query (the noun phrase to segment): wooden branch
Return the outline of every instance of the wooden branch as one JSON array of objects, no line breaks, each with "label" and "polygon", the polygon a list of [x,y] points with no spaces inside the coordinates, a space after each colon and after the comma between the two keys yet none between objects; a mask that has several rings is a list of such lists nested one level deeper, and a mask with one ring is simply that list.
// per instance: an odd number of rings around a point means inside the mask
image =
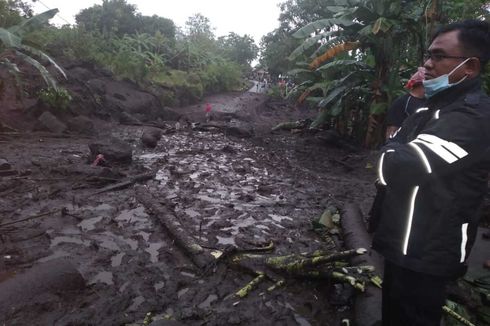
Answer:
[{"label": "wooden branch", "polygon": [[57,213],[61,211],[61,209],[58,209],[50,211],[49,212],[36,215],[28,217],[23,219],[5,223],[1,224],[0,223],[0,228],[11,225],[27,221],[42,217]]},{"label": "wooden branch", "polygon": [[152,173],[146,173],[130,177],[123,181],[112,185],[110,185],[99,190],[86,196],[86,198],[103,193],[111,191],[114,191],[124,189],[138,182],[140,182],[152,179],[155,177],[155,172],[150,172]]}]

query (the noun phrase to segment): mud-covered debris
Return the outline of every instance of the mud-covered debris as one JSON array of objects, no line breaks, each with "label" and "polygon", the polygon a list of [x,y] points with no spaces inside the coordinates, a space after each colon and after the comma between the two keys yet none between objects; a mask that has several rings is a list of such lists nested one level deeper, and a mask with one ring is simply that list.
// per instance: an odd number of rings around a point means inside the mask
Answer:
[{"label": "mud-covered debris", "polygon": [[280,123],[272,128],[271,130],[273,131],[284,130],[303,129],[309,126],[312,120],[308,119],[301,119],[303,120],[299,120],[290,122],[286,122]]}]

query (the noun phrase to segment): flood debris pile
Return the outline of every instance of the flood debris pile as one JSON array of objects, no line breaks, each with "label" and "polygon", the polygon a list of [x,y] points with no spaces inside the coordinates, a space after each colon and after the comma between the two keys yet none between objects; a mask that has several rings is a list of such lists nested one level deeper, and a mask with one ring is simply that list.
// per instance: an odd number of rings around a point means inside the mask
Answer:
[{"label": "flood debris pile", "polygon": [[[359,273],[370,272],[370,268],[351,269],[346,257],[360,252],[346,251],[312,229],[311,219],[321,215],[327,202],[325,186],[342,188],[362,197],[362,189],[345,183],[341,178],[329,178],[303,167],[294,148],[278,147],[272,151],[264,140],[261,146],[219,131],[201,131],[185,125],[177,127],[162,126],[150,147],[141,138],[148,126],[120,126],[95,139],[83,138],[48,137],[44,134],[10,137],[3,152],[5,169],[30,172],[2,177],[0,181],[0,208],[4,214],[1,223],[3,263],[2,276],[14,280],[24,271],[59,259],[69,262],[84,280],[82,286],[70,291],[57,291],[17,306],[2,317],[4,322],[21,324],[36,317],[41,323],[69,324],[81,320],[100,325],[141,323],[166,319],[191,325],[210,324],[231,324],[305,323],[349,317],[353,314],[348,308],[352,295],[345,296],[345,289],[357,287],[360,291],[368,279],[362,281]],[[338,298],[331,297],[332,289],[338,289]],[[44,300],[44,309],[33,304]],[[338,169],[326,160],[323,165]]]}]

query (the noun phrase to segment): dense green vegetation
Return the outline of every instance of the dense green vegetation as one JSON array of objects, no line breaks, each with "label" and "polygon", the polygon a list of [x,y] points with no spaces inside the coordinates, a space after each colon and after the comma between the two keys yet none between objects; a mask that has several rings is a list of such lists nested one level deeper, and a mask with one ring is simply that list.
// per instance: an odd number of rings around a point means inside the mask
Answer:
[{"label": "dense green vegetation", "polygon": [[[48,19],[44,19],[32,29],[22,35],[16,44],[3,42],[4,46],[17,50],[23,47],[38,50],[35,60],[41,63],[46,54],[56,59],[64,58],[91,62],[109,70],[118,78],[131,80],[143,87],[162,86],[181,94],[186,94],[190,100],[198,100],[206,93],[235,90],[243,87],[244,77],[251,69],[250,63],[257,57],[258,49],[251,37],[247,35],[241,36],[234,33],[216,39],[209,20],[200,14],[190,17],[183,31],[178,29],[172,20],[156,16],[144,16],[137,12],[137,8],[123,0],[103,0],[102,4],[81,10],[76,17],[77,24],[73,26],[54,27],[47,24]],[[14,29],[32,16],[32,12],[27,4],[19,0],[0,0],[0,27]],[[174,105],[175,96],[164,99],[167,105]],[[45,70],[42,65],[38,66],[44,77]],[[47,84],[52,88],[56,88],[54,84]]]},{"label": "dense green vegetation", "polygon": [[[272,73],[292,76],[298,86],[295,93],[300,102],[304,100],[312,106],[320,110],[313,127],[327,123],[335,126],[340,133],[365,142],[368,147],[382,140],[381,133],[385,113],[392,100],[402,92],[402,85],[423,61],[423,57],[432,33],[439,24],[467,18],[488,19],[490,6],[486,0],[418,0],[412,1],[390,0],[286,0],[281,7],[280,27],[262,39],[262,64],[268,67]],[[486,88],[490,86],[490,78],[486,74]]]},{"label": "dense green vegetation", "polygon": [[[297,85],[289,95],[292,100],[320,111],[312,127],[324,125],[334,126],[340,133],[371,146],[380,141],[384,115],[392,100],[403,92],[402,85],[416,68],[423,64],[423,57],[432,33],[438,25],[466,18],[488,19],[490,6],[486,0],[285,0],[281,5],[280,26],[262,38],[260,65],[268,70],[271,77],[289,76]],[[7,49],[14,50],[15,54],[36,67],[47,82],[48,88],[57,89],[56,83],[42,64],[60,58],[92,62],[113,72],[117,78],[132,80],[143,87],[161,86],[174,92],[162,99],[168,105],[176,104],[176,97],[184,94],[191,101],[199,100],[204,94],[238,89],[243,86],[243,76],[250,74],[252,60],[256,58],[259,50],[250,36],[232,33],[218,38],[214,35],[210,20],[199,14],[189,18],[183,29],[177,27],[172,20],[162,17],[141,15],[135,6],[123,0],[103,0],[102,4],[81,10],[76,17],[76,25],[58,28],[47,24],[54,11],[32,18],[32,11],[27,3],[21,0],[0,0],[0,37],[3,55],[0,62],[14,72],[18,69],[5,55]],[[485,88],[490,89],[490,73],[485,75]]]}]

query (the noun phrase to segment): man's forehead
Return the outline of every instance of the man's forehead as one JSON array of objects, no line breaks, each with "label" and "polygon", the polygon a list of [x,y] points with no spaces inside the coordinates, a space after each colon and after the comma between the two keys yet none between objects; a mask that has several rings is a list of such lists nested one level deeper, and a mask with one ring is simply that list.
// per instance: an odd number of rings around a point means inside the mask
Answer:
[{"label": "man's forehead", "polygon": [[461,50],[460,44],[458,36],[459,36],[459,31],[451,31],[438,35],[433,41],[428,50],[434,51],[436,50],[453,53],[456,52],[460,52]]}]

